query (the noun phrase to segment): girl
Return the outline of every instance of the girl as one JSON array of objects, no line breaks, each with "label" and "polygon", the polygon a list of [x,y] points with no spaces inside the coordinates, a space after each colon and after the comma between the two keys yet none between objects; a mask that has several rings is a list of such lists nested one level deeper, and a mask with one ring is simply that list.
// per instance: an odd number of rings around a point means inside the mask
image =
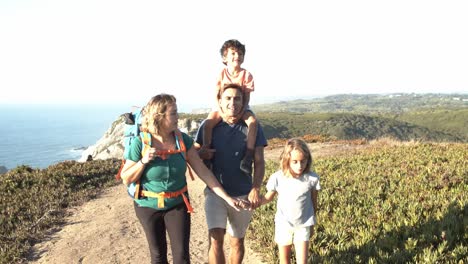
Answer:
[{"label": "girl", "polygon": [[308,252],[309,240],[313,232],[313,225],[316,224],[317,201],[318,189],[320,191],[319,176],[310,170],[312,161],[311,153],[306,144],[302,139],[294,138],[288,141],[284,148],[280,158],[280,165],[281,169],[273,174],[269,179],[267,185],[267,192],[262,199],[262,205],[272,201],[278,192],[277,211],[275,217],[275,242],[278,243],[280,263],[290,263],[291,257],[292,243],[294,242],[297,263],[306,263],[308,258]]}]

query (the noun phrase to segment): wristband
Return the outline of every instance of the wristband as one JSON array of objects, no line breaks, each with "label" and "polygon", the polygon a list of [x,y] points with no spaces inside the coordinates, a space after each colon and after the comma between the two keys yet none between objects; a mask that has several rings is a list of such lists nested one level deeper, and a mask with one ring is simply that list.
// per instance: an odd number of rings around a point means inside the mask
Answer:
[{"label": "wristband", "polygon": [[143,163],[142,159],[140,159],[139,162],[144,165],[148,164],[147,163]]}]

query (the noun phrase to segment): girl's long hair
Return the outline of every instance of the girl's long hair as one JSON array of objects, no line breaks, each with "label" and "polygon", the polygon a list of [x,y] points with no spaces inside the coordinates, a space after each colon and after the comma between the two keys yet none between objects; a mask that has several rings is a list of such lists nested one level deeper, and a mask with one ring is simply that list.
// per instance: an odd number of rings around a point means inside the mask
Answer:
[{"label": "girl's long hair", "polygon": [[302,139],[298,138],[293,138],[289,140],[288,140],[281,154],[280,159],[280,166],[282,171],[284,175],[291,176],[291,172],[289,164],[290,164],[291,154],[292,150],[297,150],[303,153],[303,154],[307,160],[307,162],[306,166],[304,170],[305,173],[310,171],[312,162],[312,156],[310,151],[307,145]]}]

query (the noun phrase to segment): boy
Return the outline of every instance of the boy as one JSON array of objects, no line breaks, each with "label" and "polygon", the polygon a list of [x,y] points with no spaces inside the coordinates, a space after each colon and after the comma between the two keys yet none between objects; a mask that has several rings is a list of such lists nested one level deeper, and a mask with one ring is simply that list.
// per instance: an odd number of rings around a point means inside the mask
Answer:
[{"label": "boy", "polygon": [[[252,165],[254,153],[254,147],[257,131],[257,120],[253,113],[249,107],[250,93],[254,91],[254,83],[252,74],[242,67],[241,66],[244,61],[245,51],[245,46],[237,40],[234,39],[225,41],[220,50],[223,62],[226,66],[218,76],[216,96],[218,91],[226,85],[232,83],[242,86],[244,95],[244,108],[238,117],[244,120],[248,127],[247,144],[247,151],[240,164],[240,169],[247,174],[252,174]],[[221,118],[222,112],[217,106],[208,116],[205,125],[203,136],[203,144],[202,148],[208,149],[211,148],[212,131],[215,125],[223,119]]]}]

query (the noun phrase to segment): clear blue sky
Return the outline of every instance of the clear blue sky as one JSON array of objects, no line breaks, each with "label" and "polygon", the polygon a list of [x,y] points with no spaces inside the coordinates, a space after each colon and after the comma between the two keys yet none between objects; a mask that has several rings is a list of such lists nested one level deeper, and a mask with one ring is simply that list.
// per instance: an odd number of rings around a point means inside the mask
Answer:
[{"label": "clear blue sky", "polygon": [[468,92],[468,1],[395,0],[391,1],[370,0],[366,1],[188,1],[55,0],[28,1],[22,0],[0,0],[0,104],[13,103],[95,103],[100,102],[142,105],[153,95],[163,92],[174,94],[178,99],[180,105],[209,106],[213,104],[215,78],[222,66],[219,49],[225,40],[235,38],[244,43],[247,49],[244,67],[253,73],[257,88],[252,97],[252,104],[288,99],[344,93],[443,92]]}]

